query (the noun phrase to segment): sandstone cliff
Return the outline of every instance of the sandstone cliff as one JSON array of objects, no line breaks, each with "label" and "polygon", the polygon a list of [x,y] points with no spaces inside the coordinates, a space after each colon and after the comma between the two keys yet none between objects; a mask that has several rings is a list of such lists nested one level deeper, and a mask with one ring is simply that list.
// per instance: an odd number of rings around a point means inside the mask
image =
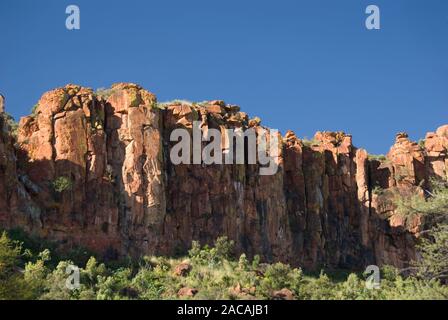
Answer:
[{"label": "sandstone cliff", "polygon": [[43,95],[34,114],[21,119],[15,148],[5,121],[0,119],[0,226],[10,228],[19,226],[42,237],[54,240],[67,248],[82,245],[110,258],[128,255],[157,254],[171,255],[185,252],[193,239],[209,244],[219,236],[226,235],[235,241],[237,251],[251,255],[260,254],[268,261],[282,261],[312,269],[317,267],[362,268],[369,264],[392,264],[402,268],[415,255],[414,244],[421,222],[417,219],[406,221],[396,211],[392,199],[396,193],[422,193],[430,177],[447,178],[448,125],[427,135],[424,147],[411,142],[405,133],[399,134],[386,159],[371,159],[365,150],[354,147],[351,136],[340,132],[318,132],[311,143],[302,141],[290,130],[281,140],[278,173],[271,176],[260,176],[258,165],[241,164],[227,165],[173,165],[168,156],[173,143],[169,139],[170,131],[179,127],[191,129],[193,121],[201,121],[202,129],[213,128],[223,131],[227,128],[262,128],[259,119],[251,119],[237,107],[218,100],[200,104],[174,103],[163,106],[158,105],[155,96],[137,85],[121,83],[113,86],[106,96],[97,95],[90,89],[71,85],[48,92]]}]

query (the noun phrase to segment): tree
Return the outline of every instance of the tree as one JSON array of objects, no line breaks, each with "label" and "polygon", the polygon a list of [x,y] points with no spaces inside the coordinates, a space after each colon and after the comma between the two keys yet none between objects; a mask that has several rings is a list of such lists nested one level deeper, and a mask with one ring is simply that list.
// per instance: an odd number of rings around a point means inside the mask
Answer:
[{"label": "tree", "polygon": [[428,232],[427,236],[423,238],[418,246],[422,258],[412,264],[418,269],[418,276],[427,279],[433,279],[440,280],[445,283],[448,279],[448,224],[440,224]]},{"label": "tree", "polygon": [[29,298],[30,294],[26,287],[26,285],[23,278],[22,271],[18,266],[20,260],[22,249],[20,244],[9,239],[4,231],[0,237],[0,299],[5,300],[12,300]]},{"label": "tree", "polygon": [[432,280],[440,280],[445,284],[448,280],[448,189],[446,182],[431,180],[431,191],[426,189],[427,199],[418,195],[413,195],[406,197],[397,198],[397,210],[402,214],[406,216],[420,215],[424,218],[426,230],[421,232],[422,236],[417,247],[419,251],[420,256],[417,260],[412,262],[412,266],[418,276],[425,279]]}]

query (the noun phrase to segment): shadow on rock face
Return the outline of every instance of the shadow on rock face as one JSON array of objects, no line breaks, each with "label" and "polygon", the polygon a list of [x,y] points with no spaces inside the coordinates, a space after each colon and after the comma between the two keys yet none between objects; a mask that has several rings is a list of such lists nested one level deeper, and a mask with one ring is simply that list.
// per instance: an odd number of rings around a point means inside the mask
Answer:
[{"label": "shadow on rock face", "polygon": [[[236,127],[260,126],[260,121],[250,121],[245,113],[220,101],[211,102],[207,105],[172,104],[163,109],[155,108],[155,97],[136,84],[116,84],[107,99],[97,96],[89,89],[71,85],[48,92],[40,100],[36,115],[23,118],[20,123],[17,153],[8,139],[0,140],[0,152],[17,155],[17,167],[0,162],[0,222],[7,227],[19,226],[45,238],[58,241],[65,248],[84,246],[109,258],[155,254],[162,255],[185,254],[194,239],[210,245],[222,234],[235,241],[237,254],[245,252],[250,258],[259,253],[267,262],[280,261],[307,269],[326,268],[364,269],[368,264],[391,264],[402,266],[413,257],[414,235],[402,225],[391,225],[388,220],[394,209],[386,206],[386,197],[380,198],[372,193],[376,179],[384,189],[398,187],[392,177],[394,166],[383,168],[368,159],[368,153],[351,145],[351,136],[340,133],[317,133],[315,143],[307,146],[290,131],[282,141],[278,172],[271,176],[260,176],[259,165],[246,164],[212,165],[173,165],[168,157],[173,144],[168,137],[175,127],[191,128],[191,121],[200,120],[205,127],[223,130]],[[413,165],[406,162],[408,169]]]}]

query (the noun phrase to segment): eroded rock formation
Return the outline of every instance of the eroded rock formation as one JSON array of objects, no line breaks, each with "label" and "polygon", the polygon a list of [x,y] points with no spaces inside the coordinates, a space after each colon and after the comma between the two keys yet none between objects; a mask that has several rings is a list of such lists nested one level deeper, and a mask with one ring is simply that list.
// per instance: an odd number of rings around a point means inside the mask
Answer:
[{"label": "eroded rock formation", "polygon": [[4,96],[0,94],[0,113],[2,113],[6,110],[4,110],[4,105],[5,101]]},{"label": "eroded rock formation", "polygon": [[[250,255],[261,254],[266,260],[286,262],[311,269],[321,267],[362,268],[369,264],[391,264],[401,267],[414,257],[414,242],[421,223],[417,218],[408,222],[397,213],[392,200],[396,193],[422,193],[430,177],[447,178],[448,125],[427,135],[424,147],[411,142],[405,133],[398,134],[394,145],[385,159],[371,159],[365,150],[354,147],[351,136],[340,132],[318,132],[310,143],[303,141],[290,131],[280,138],[279,169],[275,175],[261,176],[256,164],[173,165],[168,157],[175,142],[170,142],[170,132],[179,127],[191,130],[194,121],[200,121],[203,130],[217,129],[224,133],[227,128],[253,128],[257,131],[265,129],[258,118],[251,119],[236,106],[217,101],[198,104],[179,102],[161,106],[157,104],[155,96],[137,85],[121,83],[113,86],[106,96],[97,95],[90,89],[71,85],[48,92],[43,95],[34,114],[21,119],[15,148],[5,120],[0,120],[0,225],[5,228],[20,227],[39,236],[57,241],[64,247],[85,246],[109,258],[129,255],[158,254],[170,255],[184,253],[195,239],[209,244],[223,234],[236,241],[236,250]],[[229,146],[224,137],[221,147],[224,151]]]}]

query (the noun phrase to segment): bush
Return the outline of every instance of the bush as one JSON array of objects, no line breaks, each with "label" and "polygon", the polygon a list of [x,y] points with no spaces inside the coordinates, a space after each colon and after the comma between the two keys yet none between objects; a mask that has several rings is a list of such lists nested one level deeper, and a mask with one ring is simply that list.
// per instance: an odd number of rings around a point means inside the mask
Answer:
[{"label": "bush", "polygon": [[426,199],[422,196],[417,194],[413,194],[402,197],[396,197],[397,210],[405,217],[420,216],[425,218],[425,226],[429,229],[422,231],[422,237],[419,238],[420,242],[417,247],[420,252],[420,257],[412,263],[414,272],[418,277],[428,280],[440,280],[445,283],[448,282],[448,188],[445,181],[431,180],[431,190],[425,190],[428,196]]},{"label": "bush", "polygon": [[303,282],[302,286],[299,289],[299,299],[308,300],[326,300],[335,299],[336,286],[325,273],[321,272],[319,278],[306,278]]},{"label": "bush", "polygon": [[19,264],[22,256],[22,248],[19,242],[10,240],[5,232],[3,232],[0,237],[0,300],[19,299],[24,299],[31,298],[30,290],[27,287],[19,268]]},{"label": "bush", "polygon": [[62,176],[60,176],[54,180],[52,184],[54,191],[61,193],[68,190],[71,190],[73,185],[72,181],[68,177]]},{"label": "bush", "polygon": [[226,259],[230,259],[234,245],[234,241],[230,241],[225,237],[219,237],[215,242],[215,246],[212,248],[206,245],[202,249],[198,241],[193,241],[191,250],[189,250],[189,255],[192,260],[196,263],[201,265],[205,265],[214,266],[221,264]]},{"label": "bush", "polygon": [[156,267],[156,269],[145,268],[141,268],[132,281],[132,285],[139,293],[141,299],[149,300],[160,299],[165,291],[165,286],[166,272]]},{"label": "bush", "polygon": [[375,160],[378,161],[383,161],[387,160],[386,156],[382,154],[378,155],[370,154],[368,156],[368,160],[375,161]]},{"label": "bush", "polygon": [[38,102],[37,104],[34,105],[31,110],[31,115],[32,117],[36,117],[37,115],[37,110],[39,106]]},{"label": "bush", "polygon": [[380,186],[376,186],[372,189],[372,193],[376,195],[382,195],[384,192],[384,188],[383,190]]},{"label": "bush", "polygon": [[[289,289],[296,299],[432,299],[448,299],[448,287],[436,279],[428,280],[423,277],[402,277],[397,269],[390,267],[382,267],[381,288],[368,290],[361,275],[337,272],[338,279],[323,272],[318,276],[305,276],[300,269],[294,269],[284,263],[260,264],[258,259],[251,265],[244,254],[237,260],[233,259],[231,253],[233,244],[225,238],[218,239],[214,247],[204,246],[202,249],[196,241],[190,252],[191,259],[172,259],[165,257],[144,257],[139,264],[126,267],[112,267],[98,262],[93,256],[88,260],[84,268],[80,267],[80,287],[72,290],[66,287],[67,274],[65,269],[74,262],[67,260],[50,262],[50,251],[44,250],[37,255],[31,254],[28,263],[23,262],[25,252],[19,242],[10,240],[5,233],[0,238],[0,299],[96,299],[101,300],[124,299],[271,299],[275,290]],[[432,279],[445,269],[439,263],[443,262],[443,256],[435,255],[446,251],[440,250],[428,251],[426,246],[424,251],[430,254],[429,258],[423,255],[432,273]],[[191,265],[191,271],[184,275],[177,275],[173,272],[180,263],[187,263]],[[432,243],[446,242],[448,230],[444,229],[431,235],[436,239]],[[197,294],[191,297],[178,297],[178,291],[182,288],[197,289]]]},{"label": "bush", "polygon": [[19,126],[17,122],[15,120],[9,113],[3,112],[4,113],[0,113],[0,117],[2,117],[4,122],[5,122],[7,127],[11,133],[11,134],[15,139],[17,136],[18,128]]},{"label": "bush", "polygon": [[423,149],[425,149],[425,145],[426,141],[425,139],[421,139],[418,141],[418,145]]},{"label": "bush", "polygon": [[398,212],[405,217],[412,217],[417,215],[426,217],[428,221],[431,221],[433,225],[437,223],[448,223],[448,189],[442,182],[431,180],[430,184],[432,190],[425,190],[427,197],[427,199],[420,194],[414,193],[403,195],[397,194],[394,200]]},{"label": "bush", "polygon": [[299,269],[293,269],[288,265],[279,262],[268,266],[265,272],[264,277],[261,281],[261,285],[260,285],[262,293],[267,297],[271,296],[273,291],[280,290],[285,288],[290,290],[297,295],[299,294],[300,284],[302,280],[302,271]]},{"label": "bush", "polygon": [[440,224],[429,231],[426,237],[422,238],[417,248],[420,250],[421,258],[414,262],[412,265],[418,269],[417,275],[423,279],[436,280],[441,280],[446,283],[448,279],[448,225],[444,224]]},{"label": "bush", "polygon": [[310,139],[309,139],[305,137],[305,138],[302,139],[302,144],[307,147],[318,146],[322,143],[321,142],[314,138]]},{"label": "bush", "polygon": [[234,241],[232,240],[228,240],[228,238],[224,236],[219,238],[215,241],[214,246],[215,251],[216,249],[216,256],[220,259],[229,259],[232,257],[232,253],[234,248]]},{"label": "bush", "polygon": [[107,100],[110,96],[114,94],[116,90],[115,90],[111,88],[107,88],[101,87],[102,88],[98,88],[95,92],[95,95],[99,97],[101,97]]},{"label": "bush", "polygon": [[97,290],[97,294],[96,296],[98,300],[110,300],[127,299],[129,298],[127,293],[132,291],[129,290],[131,283],[131,277],[132,271],[128,268],[120,268],[109,276],[98,276]]}]

